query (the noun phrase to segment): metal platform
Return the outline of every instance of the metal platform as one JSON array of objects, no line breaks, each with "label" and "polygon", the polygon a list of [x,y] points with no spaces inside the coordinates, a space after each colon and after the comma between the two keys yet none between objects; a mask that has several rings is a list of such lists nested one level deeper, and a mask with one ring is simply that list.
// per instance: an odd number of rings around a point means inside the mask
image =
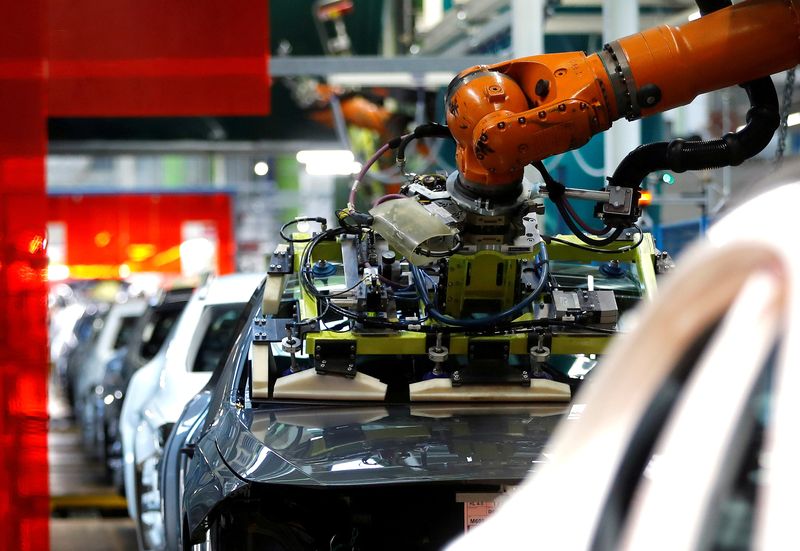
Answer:
[{"label": "metal platform", "polygon": [[126,500],[105,479],[105,470],[99,462],[88,457],[82,448],[79,429],[68,419],[68,409],[64,407],[56,391],[51,387],[50,413],[51,421],[48,438],[51,509],[50,530],[51,550],[57,551],[125,551],[137,549],[134,523],[127,515]]}]

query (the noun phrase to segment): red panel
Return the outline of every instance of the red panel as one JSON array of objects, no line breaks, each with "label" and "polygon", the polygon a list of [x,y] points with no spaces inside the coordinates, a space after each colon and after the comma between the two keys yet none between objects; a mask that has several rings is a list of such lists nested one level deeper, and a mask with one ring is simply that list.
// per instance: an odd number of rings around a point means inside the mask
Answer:
[{"label": "red panel", "polygon": [[[232,211],[230,195],[221,193],[208,194],[96,195],[49,196],[49,221],[66,223],[66,264],[73,266],[117,266],[125,263],[134,271],[155,271],[169,273],[181,273],[180,257],[174,255],[183,239],[182,230],[183,224],[188,221],[205,222],[215,230],[218,242],[218,262],[220,273],[231,273],[234,269],[235,246],[232,225]],[[146,250],[145,257],[138,260],[132,257],[131,245]]]},{"label": "red panel", "polygon": [[48,516],[49,512],[47,454],[47,415],[46,406],[47,354],[44,235],[46,214],[44,159],[46,144],[44,72],[44,19],[43,0],[27,0],[23,2],[5,2],[0,20],[0,166],[0,523],[4,549],[45,550],[49,548]]},{"label": "red panel", "polygon": [[49,109],[51,116],[157,116],[256,115],[269,113],[268,44],[268,0],[242,0],[232,3],[215,0],[51,0],[49,4],[50,74]]}]

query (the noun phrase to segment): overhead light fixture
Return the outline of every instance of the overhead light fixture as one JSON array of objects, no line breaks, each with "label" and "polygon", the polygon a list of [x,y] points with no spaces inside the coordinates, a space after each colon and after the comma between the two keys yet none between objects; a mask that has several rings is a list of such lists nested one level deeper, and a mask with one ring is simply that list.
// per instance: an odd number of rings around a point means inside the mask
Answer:
[{"label": "overhead light fixture", "polygon": [[49,264],[47,271],[47,279],[50,281],[62,281],[68,279],[70,276],[70,270],[68,266],[61,264]]},{"label": "overhead light fixture", "polygon": [[254,173],[258,176],[263,176],[267,175],[269,171],[269,167],[267,163],[263,161],[258,161],[254,166]]},{"label": "overhead light fixture", "polygon": [[698,11],[694,11],[696,12],[692,12],[688,17],[689,22],[690,21],[694,21],[700,18],[701,16],[700,12]]},{"label": "overhead light fixture", "polygon": [[304,150],[298,152],[296,156],[297,161],[305,165],[306,172],[310,175],[349,175],[357,173],[361,170],[362,165],[356,161],[352,152],[348,150]]}]

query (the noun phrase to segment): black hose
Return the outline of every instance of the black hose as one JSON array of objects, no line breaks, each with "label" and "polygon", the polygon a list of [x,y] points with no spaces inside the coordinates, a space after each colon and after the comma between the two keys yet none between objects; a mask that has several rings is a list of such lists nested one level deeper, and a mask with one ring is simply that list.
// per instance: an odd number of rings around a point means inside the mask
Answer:
[{"label": "black hose", "polygon": [[704,16],[715,11],[731,6],[732,4],[730,0],[696,0],[696,5],[698,6],[701,16]]},{"label": "black hose", "polygon": [[[740,85],[747,93],[750,103],[746,118],[747,125],[740,131],[727,134],[720,139],[705,141],[687,141],[679,139],[640,146],[625,157],[609,180],[609,184],[638,189],[642,181],[649,173],[659,170],[668,170],[679,173],[689,170],[700,170],[738,165],[762,151],[769,142],[780,123],[779,104],[774,85],[769,75]],[[730,6],[730,0],[696,0],[697,5],[702,15]]]},{"label": "black hose", "polygon": [[448,138],[453,139],[450,131],[447,126],[432,122],[417,126],[412,132],[401,138],[397,145],[396,159],[399,164],[405,161],[405,150],[409,143],[416,139],[429,137]]}]

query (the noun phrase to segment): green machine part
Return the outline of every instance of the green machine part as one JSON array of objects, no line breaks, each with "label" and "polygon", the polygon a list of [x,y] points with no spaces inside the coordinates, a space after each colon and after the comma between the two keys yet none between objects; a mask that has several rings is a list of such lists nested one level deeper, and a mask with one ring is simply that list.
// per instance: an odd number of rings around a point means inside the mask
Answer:
[{"label": "green machine part", "polygon": [[532,254],[515,255],[489,250],[484,250],[470,255],[455,254],[448,261],[447,291],[445,311],[448,315],[459,318],[472,311],[481,311],[504,310],[510,308],[517,302],[516,297],[518,289],[520,261],[532,259]]},{"label": "green machine part", "polygon": [[[493,300],[504,308],[512,307],[520,262],[533,259],[532,253],[509,255],[494,251],[481,251],[473,255],[455,255],[450,258],[450,270],[448,274],[448,314],[458,316],[468,300],[484,301]],[[316,341],[353,341],[358,356],[375,355],[410,355],[427,356],[429,343],[426,334],[412,331],[399,331],[391,333],[362,334],[354,332],[322,331],[305,335],[306,349],[313,352]],[[635,264],[644,299],[652,299],[656,291],[655,257],[656,250],[651,234],[644,234],[640,245],[632,250],[611,254],[586,251],[553,241],[547,248],[551,260],[560,261],[587,262],[616,260]],[[555,355],[601,354],[614,335],[577,333],[552,335],[551,353]],[[470,342],[491,341],[506,341],[509,345],[509,353],[513,355],[528,355],[528,335],[522,334],[477,337],[455,333],[449,339],[449,353],[454,356],[467,356]],[[317,316],[317,301],[303,291],[300,303],[302,317]],[[332,260],[341,258],[341,251],[337,251],[335,241],[321,245],[315,256]],[[295,243],[295,269],[299,270],[299,259],[305,244]],[[457,303],[449,301],[451,295],[462,295]],[[574,241],[573,236],[559,236],[560,239]],[[530,319],[532,315],[526,314],[518,320]],[[502,282],[499,275],[502,269]]]}]

